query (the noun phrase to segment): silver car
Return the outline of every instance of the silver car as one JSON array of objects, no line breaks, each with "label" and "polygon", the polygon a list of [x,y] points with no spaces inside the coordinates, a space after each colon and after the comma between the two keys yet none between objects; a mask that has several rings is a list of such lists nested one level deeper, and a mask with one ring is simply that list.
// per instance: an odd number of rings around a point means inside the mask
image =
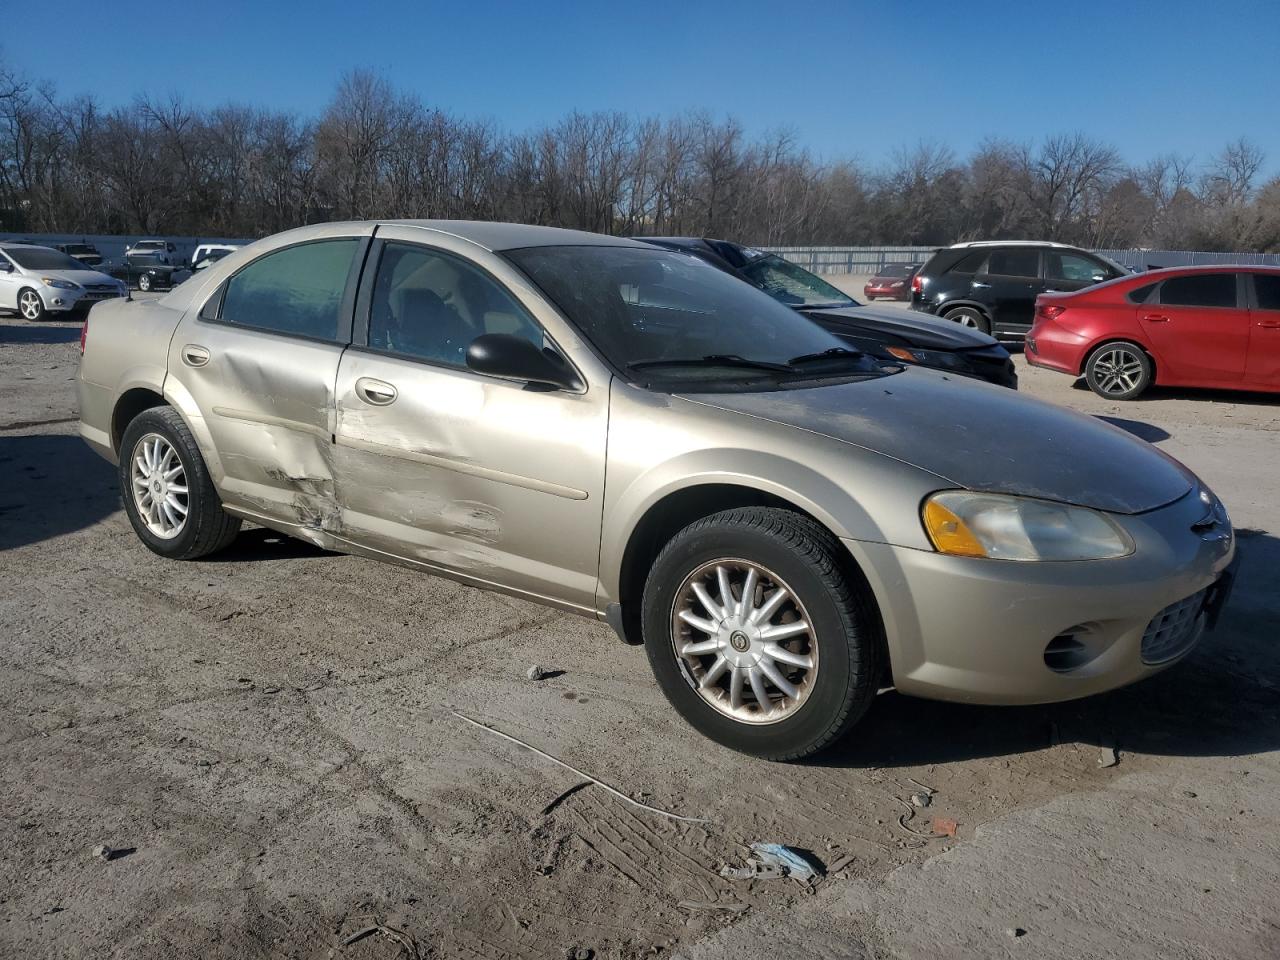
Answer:
[{"label": "silver car", "polygon": [[1224,507],[1188,469],[1110,425],[989,385],[922,368],[884,365],[852,350],[803,316],[692,256],[623,239],[515,224],[406,221],[328,224],[287,232],[239,249],[156,302],[103,304],[90,314],[80,375],[81,436],[118,467],[127,513],[143,544],[167,558],[196,559],[228,545],[245,519],[337,551],[403,564],[607,621],[625,643],[644,644],[657,680],[676,709],[701,732],[736,749],[779,760],[809,756],[846,733],[887,683],[907,694],[985,703],[1029,703],[1081,697],[1147,677],[1186,655],[1223,606],[1236,547]]},{"label": "silver car", "polygon": [[65,315],[84,312],[99,301],[126,296],[127,290],[123,283],[105,274],[90,268],[67,254],[49,247],[26,244],[0,244],[0,308],[15,311],[28,321],[40,321],[52,315]]}]

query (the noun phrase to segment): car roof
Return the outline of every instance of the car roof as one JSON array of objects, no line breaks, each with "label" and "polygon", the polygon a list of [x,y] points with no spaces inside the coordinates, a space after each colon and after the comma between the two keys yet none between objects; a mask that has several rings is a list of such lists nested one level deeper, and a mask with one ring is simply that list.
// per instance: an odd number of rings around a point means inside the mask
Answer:
[{"label": "car roof", "polygon": [[631,239],[562,228],[502,222],[451,220],[401,219],[376,221],[377,225],[417,227],[449,234],[472,242],[492,252],[540,246],[616,246],[639,247],[643,245]]},{"label": "car roof", "polygon": [[59,253],[54,247],[26,242],[14,241],[0,242],[0,250],[17,249],[25,250],[38,249],[44,249]]},{"label": "car roof", "polygon": [[1026,240],[997,240],[993,241],[971,241],[952,244],[950,249],[959,249],[1004,246],[1028,246],[1073,249],[1084,249],[1070,244],[1050,241]]}]

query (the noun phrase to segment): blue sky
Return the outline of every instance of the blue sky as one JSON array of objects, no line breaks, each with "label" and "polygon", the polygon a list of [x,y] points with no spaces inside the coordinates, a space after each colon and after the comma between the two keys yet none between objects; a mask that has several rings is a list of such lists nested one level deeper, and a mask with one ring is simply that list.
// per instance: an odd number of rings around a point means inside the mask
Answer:
[{"label": "blue sky", "polygon": [[1251,0],[1222,4],[1170,0],[982,2],[978,0],[928,0],[864,2],[649,0],[622,3],[545,0],[499,3],[484,0],[272,3],[229,0],[204,4],[173,0],[143,6],[74,0],[58,3],[57,43],[21,43],[12,35],[0,38],[4,59],[30,77],[54,80],[61,94],[94,93],[107,106],[129,101],[138,91],[177,92],[200,106],[234,100],[313,114],[323,109],[341,72],[364,65],[435,106],[521,131],[574,110],[618,109],[633,114],[668,114],[696,108],[737,116],[753,134],[785,126],[817,156],[881,162],[897,147],[931,139],[965,153],[987,134],[1022,140],[1078,130],[1115,144],[1126,158],[1137,162],[1168,151],[1205,158],[1231,139],[1246,134],[1267,152],[1267,171],[1280,172],[1280,0]]}]

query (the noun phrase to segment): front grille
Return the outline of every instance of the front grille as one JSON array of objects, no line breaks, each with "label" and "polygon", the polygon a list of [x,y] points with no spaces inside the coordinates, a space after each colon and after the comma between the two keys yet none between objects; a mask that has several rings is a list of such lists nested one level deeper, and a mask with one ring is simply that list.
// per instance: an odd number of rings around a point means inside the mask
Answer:
[{"label": "front grille", "polygon": [[117,286],[113,284],[95,283],[93,284],[85,284],[85,289],[91,291],[105,291],[114,292],[118,290]]},{"label": "front grille", "polygon": [[1207,590],[1201,590],[1191,596],[1166,607],[1153,618],[1144,633],[1141,644],[1141,656],[1144,663],[1154,665],[1169,661],[1186,652],[1197,641],[1205,626],[1203,610]]}]

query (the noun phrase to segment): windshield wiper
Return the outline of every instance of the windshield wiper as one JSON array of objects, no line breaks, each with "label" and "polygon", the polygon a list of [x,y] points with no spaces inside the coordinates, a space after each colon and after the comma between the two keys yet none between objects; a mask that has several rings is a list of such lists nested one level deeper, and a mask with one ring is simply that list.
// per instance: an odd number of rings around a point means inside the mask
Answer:
[{"label": "windshield wiper", "polygon": [[819,361],[846,358],[859,358],[865,355],[862,351],[844,347],[836,347],[816,353],[806,354],[791,358],[788,362],[788,366],[793,367]]},{"label": "windshield wiper", "polygon": [[637,360],[626,363],[627,368],[634,369],[661,366],[730,366],[764,370],[787,373],[791,371],[791,365],[747,358],[736,355],[722,354],[714,354],[696,358],[657,358]]}]

